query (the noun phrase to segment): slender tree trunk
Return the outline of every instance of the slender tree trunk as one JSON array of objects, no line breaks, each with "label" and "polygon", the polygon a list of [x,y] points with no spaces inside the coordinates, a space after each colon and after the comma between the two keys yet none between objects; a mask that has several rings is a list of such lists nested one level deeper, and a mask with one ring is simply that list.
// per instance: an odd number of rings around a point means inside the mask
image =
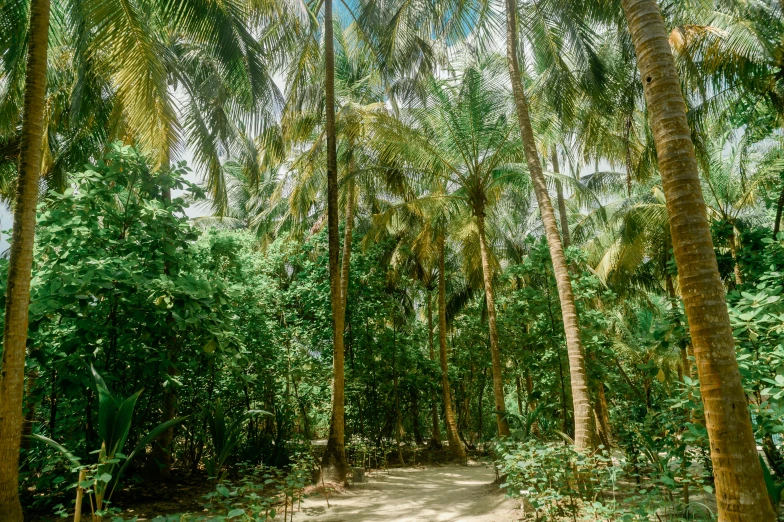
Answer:
[{"label": "slender tree trunk", "polygon": [[438,278],[438,309],[439,337],[439,351],[441,371],[441,378],[445,423],[450,450],[453,456],[460,460],[465,460],[466,452],[459,438],[458,430],[453,409],[448,373],[446,318],[446,286],[445,263],[445,239],[443,235],[438,235],[437,242],[439,263]]},{"label": "slender tree trunk", "polygon": [[521,379],[519,375],[516,378],[516,388],[517,398],[518,414],[522,417],[524,414],[523,402],[522,395],[522,390]]},{"label": "slender tree trunk", "polygon": [[484,394],[486,382],[486,369],[483,368],[480,374],[479,385],[478,410],[477,411],[477,441],[482,442],[484,439],[483,429],[484,429],[483,421],[484,415]]},{"label": "slender tree trunk", "polygon": [[583,349],[574,297],[563,248],[537,150],[529,113],[528,102],[523,88],[517,44],[516,11],[516,0],[506,0],[507,58],[512,88],[526,159],[544,226],[555,274],[561,307],[567,345],[575,424],[575,447],[579,450],[589,449],[592,445],[594,425]]},{"label": "slender tree trunk", "polygon": [[[533,398],[534,387],[533,380],[529,373],[527,371],[525,377],[527,395],[528,409],[530,412],[534,412],[537,408],[537,402],[535,398]],[[531,433],[536,434],[540,432],[539,423],[536,419],[530,427]],[[559,359],[559,367],[560,365],[560,357]]]},{"label": "slender tree trunk", "polygon": [[22,411],[30,286],[38,194],[44,127],[44,112],[46,97],[47,55],[50,0],[31,0],[28,49],[19,166],[8,274],[6,296],[2,365],[0,376],[0,511],[5,521],[14,522],[24,520],[18,494],[18,464],[23,415]]},{"label": "slender tree trunk", "polygon": [[[432,425],[430,446],[434,448],[442,448],[441,439],[439,415],[438,414],[437,400],[435,393],[431,398],[431,415]],[[429,352],[430,360],[435,363],[435,354],[433,332],[432,294],[430,289],[427,289],[427,316],[428,332]]]},{"label": "slender tree trunk", "polygon": [[[341,264],[340,295],[341,299],[341,317],[344,324],[346,315],[348,287],[350,271],[350,261],[352,249],[352,245],[355,205],[355,194],[356,188],[355,183],[352,178],[348,183],[344,236],[343,253]],[[353,160],[349,169],[353,170]]]},{"label": "slender tree trunk", "polygon": [[32,368],[27,376],[25,390],[25,398],[26,406],[24,412],[20,448],[25,451],[29,450],[31,445],[31,440],[29,437],[32,433],[39,400],[39,395],[36,390],[40,374],[37,366]]},{"label": "slender tree trunk", "polygon": [[344,321],[341,290],[341,272],[338,259],[340,249],[339,238],[338,192],[335,110],[334,75],[334,48],[332,0],[324,0],[325,79],[327,156],[327,170],[328,192],[327,196],[329,268],[331,302],[333,319],[333,372],[332,407],[329,436],[326,450],[322,460],[322,471],[330,475],[330,479],[344,483],[347,472],[344,425],[345,421],[344,370]]},{"label": "slender tree trunk", "polygon": [[393,383],[394,401],[396,417],[395,435],[399,464],[406,465],[402,451],[402,440],[404,435],[402,421],[402,414],[399,397],[398,376],[396,351],[396,329],[394,317],[392,318],[393,324]]},{"label": "slender tree trunk", "polygon": [[[176,359],[177,337],[173,334],[175,319],[171,313],[166,320],[169,330],[165,342],[165,348],[169,361],[166,371],[168,377],[164,384],[162,398],[161,423],[167,422],[175,418],[177,405],[177,391],[173,382],[177,372],[175,365]],[[162,479],[169,476],[173,462],[171,447],[174,437],[174,425],[159,435],[153,444],[152,459],[148,461],[149,471],[152,477]],[[163,203],[167,206],[171,205],[172,200],[171,187],[166,187],[162,192]],[[164,273],[168,276],[172,276],[170,262],[164,261]],[[169,165],[170,151],[166,150],[164,165]]]},{"label": "slender tree trunk", "polygon": [[621,0],[636,52],[653,132],[666,202],[675,257],[679,270],[680,287],[690,328],[702,394],[714,473],[719,520],[727,522],[744,521],[771,521],[775,519],[762,475],[745,394],[741,384],[723,286],[719,273],[700,184],[696,159],[686,115],[686,109],[665,26],[656,0]]},{"label": "slender tree trunk", "polygon": [[607,450],[612,446],[613,442],[611,427],[609,419],[609,413],[607,401],[604,389],[604,384],[599,383],[597,387],[596,409],[597,425],[597,432],[600,440]]},{"label": "slender tree trunk", "polygon": [[498,433],[501,437],[510,435],[508,423],[505,417],[505,402],[503,380],[503,372],[501,360],[496,321],[496,315],[494,297],[494,291],[492,283],[492,271],[490,266],[489,253],[485,233],[484,212],[479,210],[476,215],[480,246],[484,285],[488,314],[488,320],[493,376],[493,387]]},{"label": "slender tree trunk", "polygon": [[736,286],[739,286],[743,284],[741,270],[737,256],[737,249],[738,245],[737,241],[737,237],[734,231],[734,226],[733,231],[730,235],[728,239],[731,256],[733,263],[733,268],[734,278]]},{"label": "slender tree trunk", "polygon": [[[784,211],[784,187],[783,187],[777,202],[777,207],[774,224],[773,231],[773,239],[775,240],[777,237],[779,232],[782,219],[782,215]],[[781,1],[784,2],[784,0]]]},{"label": "slender tree trunk", "polygon": [[[568,219],[562,185],[560,180],[556,180],[557,201],[564,249],[568,247],[571,241],[570,238]],[[554,147],[552,153],[552,160],[553,170],[555,174],[560,174],[560,169],[557,151],[557,147]]]},{"label": "slender tree trunk", "polygon": [[[152,464],[156,466],[151,470],[157,478],[164,478],[169,476],[173,462],[172,451],[171,447],[174,436],[174,427],[166,430],[157,438],[153,447],[153,457]],[[172,381],[177,373],[173,353],[170,349],[172,359],[171,364],[167,368],[167,374],[170,378],[165,386],[162,399],[161,422],[167,422],[175,418],[177,406],[177,394]]]}]

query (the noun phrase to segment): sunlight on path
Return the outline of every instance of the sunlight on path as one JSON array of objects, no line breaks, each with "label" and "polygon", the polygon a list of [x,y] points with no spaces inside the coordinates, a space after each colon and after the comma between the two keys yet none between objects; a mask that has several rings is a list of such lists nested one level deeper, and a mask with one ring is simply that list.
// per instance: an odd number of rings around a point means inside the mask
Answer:
[{"label": "sunlight on path", "polygon": [[519,503],[505,498],[503,492],[492,483],[495,477],[491,465],[475,464],[470,466],[448,465],[439,467],[394,469],[389,472],[374,472],[369,476],[368,483],[353,488],[339,496],[329,498],[331,508],[327,508],[323,497],[313,497],[303,501],[302,510],[293,517],[296,522],[461,522],[506,522],[520,519],[523,513],[516,509]]}]

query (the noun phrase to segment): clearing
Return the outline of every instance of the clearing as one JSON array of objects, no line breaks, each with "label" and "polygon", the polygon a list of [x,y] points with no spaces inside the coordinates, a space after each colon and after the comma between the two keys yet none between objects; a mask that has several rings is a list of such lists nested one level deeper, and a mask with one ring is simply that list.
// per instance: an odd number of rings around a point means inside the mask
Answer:
[{"label": "clearing", "polygon": [[425,522],[506,522],[522,518],[522,511],[518,509],[520,502],[505,498],[504,493],[494,484],[495,474],[492,465],[473,462],[466,466],[451,464],[442,466],[398,468],[374,472],[366,477],[367,482],[353,486],[337,495],[329,495],[329,509],[323,496],[312,496],[303,501],[301,510],[293,517],[296,522]]}]

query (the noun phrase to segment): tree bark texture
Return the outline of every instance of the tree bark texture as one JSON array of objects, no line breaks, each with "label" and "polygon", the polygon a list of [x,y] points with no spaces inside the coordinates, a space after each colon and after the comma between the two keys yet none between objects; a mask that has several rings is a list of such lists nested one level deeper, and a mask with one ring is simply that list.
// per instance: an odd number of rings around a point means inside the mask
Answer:
[{"label": "tree bark texture", "polygon": [[488,321],[493,377],[493,387],[498,434],[502,437],[510,435],[508,423],[505,417],[505,399],[503,381],[503,371],[501,360],[496,321],[496,315],[492,277],[493,277],[489,257],[489,249],[487,244],[485,230],[484,213],[480,210],[476,216],[480,246],[484,286],[488,315]]},{"label": "tree bark texture", "polygon": [[445,239],[443,235],[438,235],[437,242],[439,263],[438,278],[438,312],[439,334],[439,351],[441,371],[441,378],[445,423],[450,450],[454,458],[461,460],[466,460],[466,452],[459,437],[457,424],[452,406],[452,400],[448,372],[446,317],[446,287],[445,264]]},{"label": "tree bark texture", "polygon": [[28,324],[28,312],[40,170],[42,161],[47,70],[48,34],[50,11],[50,0],[31,0],[28,47],[17,188],[6,295],[2,367],[0,371],[0,512],[6,522],[23,521],[23,516],[18,494],[18,465],[23,415],[24,373]]},{"label": "tree bark texture", "polygon": [[341,272],[339,264],[339,229],[336,126],[335,122],[334,46],[332,0],[324,0],[325,79],[327,158],[328,199],[327,204],[329,270],[331,302],[333,319],[333,374],[332,407],[329,436],[326,449],[322,461],[322,471],[338,482],[344,482],[347,474],[344,424],[345,420],[344,371],[344,321],[341,291]]},{"label": "tree bark texture", "polygon": [[506,0],[507,59],[519,126],[527,163],[541,215],[552,260],[560,301],[567,345],[573,403],[575,428],[575,446],[578,451],[592,448],[594,423],[589,391],[584,352],[581,340],[576,307],[563,247],[537,149],[531,122],[527,98],[523,87],[519,61],[516,20],[517,16],[515,0]]},{"label": "tree bark texture", "polygon": [[680,83],[668,39],[668,34],[656,0],[623,0],[622,4],[636,53],[658,156],[681,292],[690,329],[703,401],[714,471],[719,520],[727,522],[744,521],[769,521],[775,518],[767,493],[757,452],[746,399],[741,383],[723,285],[720,277],[699,179],[697,164]]},{"label": "tree bark texture", "polygon": [[[437,398],[435,394],[431,397],[431,419],[432,423],[430,447],[439,448],[442,446],[441,441],[440,423],[437,404]],[[431,361],[435,363],[435,354],[433,330],[432,295],[430,288],[427,291],[427,316],[428,332],[429,356]]]},{"label": "tree bark texture", "polygon": [[[571,243],[567,212],[564,197],[562,184],[560,180],[556,180],[557,201],[559,212],[563,244],[564,249],[568,247]],[[554,147],[552,153],[552,160],[553,170],[555,174],[560,174],[560,169],[557,151],[557,147]]]}]

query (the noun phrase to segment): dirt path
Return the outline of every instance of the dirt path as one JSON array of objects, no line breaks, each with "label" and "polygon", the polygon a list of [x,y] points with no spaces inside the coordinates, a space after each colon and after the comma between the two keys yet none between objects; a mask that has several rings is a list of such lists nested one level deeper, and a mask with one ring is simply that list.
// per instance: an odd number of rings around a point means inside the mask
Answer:
[{"label": "dirt path", "polygon": [[492,467],[487,464],[476,463],[468,466],[450,465],[421,468],[403,468],[373,473],[367,478],[368,482],[351,488],[338,496],[331,496],[329,502],[331,507],[327,508],[323,496],[311,497],[302,502],[302,511],[293,516],[296,522],[486,522],[507,522],[521,519],[522,513],[517,509],[518,503],[505,497],[497,485],[492,484],[495,477]]}]

